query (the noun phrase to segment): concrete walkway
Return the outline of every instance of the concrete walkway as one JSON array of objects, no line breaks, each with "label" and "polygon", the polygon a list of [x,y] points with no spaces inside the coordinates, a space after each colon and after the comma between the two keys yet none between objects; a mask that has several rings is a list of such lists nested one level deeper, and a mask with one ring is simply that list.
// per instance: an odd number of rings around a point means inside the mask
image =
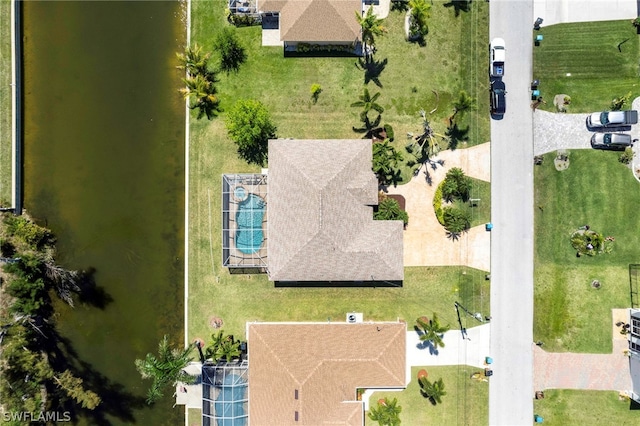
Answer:
[{"label": "concrete walkway", "polygon": [[[409,183],[396,187],[389,187],[388,193],[404,195],[406,202],[406,209],[409,215],[409,224],[404,234],[404,266],[432,266],[465,265],[485,271],[490,271],[490,233],[485,230],[484,226],[478,226],[461,235],[458,241],[453,241],[447,238],[444,229],[437,220],[433,206],[433,199],[437,186],[441,183],[449,169],[453,167],[460,167],[468,176],[486,181],[490,181],[490,143],[485,143],[470,148],[441,152],[434,160],[444,160],[444,166],[439,166],[434,170],[429,166],[428,171],[433,183],[429,185],[426,181],[423,167],[419,175],[414,177]],[[489,203],[490,199],[479,201]]]},{"label": "concrete walkway", "polygon": [[[534,382],[535,390],[558,389],[607,390],[626,392],[632,389],[632,384],[629,365],[629,358],[622,353],[629,348],[627,338],[619,333],[619,329],[614,326],[613,337],[613,352],[609,354],[563,353],[549,353],[538,347],[534,347]],[[614,323],[621,317],[628,321],[628,309],[614,309],[612,314]],[[620,315],[621,311],[626,314]]]},{"label": "concrete walkway", "polygon": [[605,21],[612,20],[635,19],[638,15],[638,6],[636,0],[534,0],[534,14],[535,18],[539,17],[544,19],[542,26],[551,25],[559,23]]}]

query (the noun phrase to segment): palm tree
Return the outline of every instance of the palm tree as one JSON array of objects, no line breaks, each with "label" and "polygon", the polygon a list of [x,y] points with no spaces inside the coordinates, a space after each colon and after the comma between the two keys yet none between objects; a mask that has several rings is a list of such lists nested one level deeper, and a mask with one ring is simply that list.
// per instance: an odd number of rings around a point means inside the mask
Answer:
[{"label": "palm tree", "polygon": [[153,379],[153,382],[147,394],[147,403],[152,404],[158,399],[163,396],[162,389],[167,386],[174,386],[179,382],[191,383],[195,379],[191,376],[187,375],[183,370],[191,360],[191,353],[195,344],[191,344],[184,349],[171,348],[169,345],[169,340],[166,334],[159,344],[157,357],[149,352],[144,360],[136,359],[135,364],[136,368],[141,375],[143,379]]},{"label": "palm tree", "polygon": [[202,116],[206,114],[208,119],[211,119],[216,114],[219,109],[219,100],[216,95],[217,91],[212,81],[200,74],[196,74],[195,76],[190,76],[183,80],[186,86],[186,87],[179,90],[184,95],[186,99],[190,99],[189,106],[190,109],[199,109],[198,119],[202,118]]},{"label": "palm tree", "polygon": [[436,313],[433,313],[433,317],[429,319],[423,316],[416,320],[417,328],[422,331],[420,338],[421,341],[429,341],[433,344],[434,348],[443,347],[446,347],[441,336],[451,328],[448,326],[443,326],[440,324]]},{"label": "palm tree", "polygon": [[377,422],[381,426],[398,426],[401,422],[399,415],[402,410],[402,407],[397,405],[397,397],[390,401],[387,397],[378,401],[378,405],[370,409],[368,415],[370,419]]},{"label": "palm tree", "polygon": [[186,70],[189,76],[202,75],[206,77],[209,73],[207,69],[208,61],[211,53],[202,54],[202,48],[196,43],[192,46],[187,46],[184,53],[175,53],[180,63],[177,68]]},{"label": "palm tree", "polygon": [[425,377],[420,377],[418,380],[420,387],[420,392],[422,396],[429,399],[433,405],[441,403],[441,397],[446,395],[446,392],[444,390],[444,384],[441,378],[436,381],[431,382]]},{"label": "palm tree", "polygon": [[373,170],[382,184],[386,183],[387,176],[391,174],[398,166],[403,159],[402,154],[396,150],[393,146],[389,144],[389,140],[387,138],[382,142],[373,143]]},{"label": "palm tree", "polygon": [[220,330],[216,333],[212,334],[211,344],[206,348],[205,352],[207,358],[211,358],[215,362],[224,359],[228,362],[235,358],[239,357],[241,353],[240,346],[240,342],[233,339],[233,336],[224,334],[223,330]]},{"label": "palm tree", "polygon": [[372,49],[375,49],[375,38],[382,35],[388,31],[383,25],[384,19],[378,19],[373,12],[373,8],[371,5],[364,16],[356,10],[356,18],[362,29],[362,40],[366,51],[366,46]]},{"label": "palm tree", "polygon": [[364,87],[363,94],[359,96],[360,100],[351,104],[351,107],[360,107],[363,109],[360,115],[360,119],[364,122],[367,117],[369,112],[373,110],[380,114],[385,111],[382,106],[376,102],[380,95],[380,91],[372,96],[371,96],[367,88]]},{"label": "palm tree", "polygon": [[431,127],[429,122],[426,118],[426,112],[421,109],[420,114],[423,120],[423,132],[415,138],[420,147],[419,153],[421,161],[425,161],[430,158],[436,155],[441,149],[439,141],[435,136],[444,139],[445,135],[436,133]]},{"label": "palm tree", "polygon": [[410,18],[411,22],[410,29],[410,34],[416,39],[420,41],[424,41],[424,39],[428,33],[429,29],[427,22],[428,18],[430,18],[430,14],[431,4],[427,3],[426,0],[409,0],[409,8],[411,9]]},{"label": "palm tree", "polygon": [[450,122],[454,120],[458,114],[463,115],[468,111],[475,109],[476,105],[476,100],[469,95],[466,91],[462,90],[459,93],[458,98],[453,102],[454,110],[453,114],[450,119]]}]

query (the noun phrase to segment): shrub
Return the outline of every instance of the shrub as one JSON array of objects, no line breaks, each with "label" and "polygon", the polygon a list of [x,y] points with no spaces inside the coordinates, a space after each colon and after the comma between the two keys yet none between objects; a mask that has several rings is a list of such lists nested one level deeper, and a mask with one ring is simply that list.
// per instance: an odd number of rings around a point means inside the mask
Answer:
[{"label": "shrub", "polygon": [[320,94],[321,94],[322,90],[322,88],[320,84],[314,83],[313,85],[312,83],[310,90],[313,103],[316,104]]},{"label": "shrub", "polygon": [[401,220],[406,227],[409,221],[408,213],[405,211],[400,209],[398,202],[392,198],[385,198],[379,203],[377,212],[374,212],[374,220]]},{"label": "shrub", "polygon": [[632,148],[628,146],[620,156],[618,161],[624,164],[630,164],[635,155]]},{"label": "shrub", "polygon": [[445,226],[444,218],[443,214],[444,214],[442,206],[443,196],[442,188],[444,183],[444,181],[440,183],[435,192],[433,201],[433,205],[437,220],[441,225]]},{"label": "shrub", "polygon": [[23,216],[6,216],[5,221],[9,235],[14,236],[20,239],[32,248],[37,249],[41,248],[46,245],[53,243],[53,237],[49,230],[39,226]]},{"label": "shrub", "polygon": [[446,175],[444,182],[443,180],[442,194],[444,199],[451,202],[456,199],[460,199],[464,201],[468,200],[472,184],[471,179],[465,175],[462,169],[456,167],[449,170]]},{"label": "shrub", "polygon": [[276,137],[276,127],[272,122],[269,112],[263,104],[255,100],[238,100],[227,115],[226,126],[230,138],[236,143],[239,156],[250,164],[254,164],[262,166],[266,163],[268,152],[268,140]]}]

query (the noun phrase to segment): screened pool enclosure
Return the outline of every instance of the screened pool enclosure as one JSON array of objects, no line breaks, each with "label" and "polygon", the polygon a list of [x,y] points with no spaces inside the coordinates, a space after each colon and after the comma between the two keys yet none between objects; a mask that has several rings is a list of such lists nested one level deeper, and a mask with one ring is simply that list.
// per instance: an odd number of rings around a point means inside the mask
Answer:
[{"label": "screened pool enclosure", "polygon": [[267,269],[267,239],[266,232],[267,210],[267,174],[234,174],[232,175],[223,175],[222,184],[222,236],[223,266],[231,268],[256,268]]}]

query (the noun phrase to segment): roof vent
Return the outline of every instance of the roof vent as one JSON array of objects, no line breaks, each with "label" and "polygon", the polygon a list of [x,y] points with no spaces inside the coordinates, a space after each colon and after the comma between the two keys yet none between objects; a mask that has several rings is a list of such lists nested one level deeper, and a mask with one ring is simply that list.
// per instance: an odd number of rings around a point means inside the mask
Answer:
[{"label": "roof vent", "polygon": [[361,313],[347,313],[346,318],[347,323],[352,323],[350,324],[357,323],[362,323],[363,321],[363,314]]}]

